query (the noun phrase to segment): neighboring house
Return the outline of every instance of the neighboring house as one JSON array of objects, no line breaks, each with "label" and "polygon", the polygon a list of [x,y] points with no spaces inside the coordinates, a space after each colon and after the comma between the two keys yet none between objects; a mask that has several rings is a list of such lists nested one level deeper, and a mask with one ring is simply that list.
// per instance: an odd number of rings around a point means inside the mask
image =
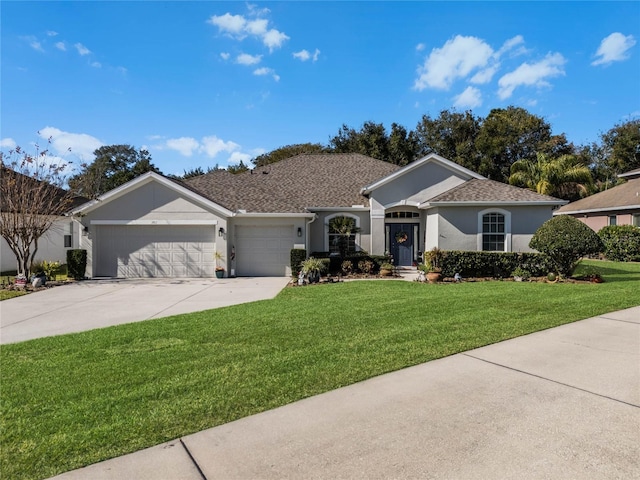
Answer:
[{"label": "neighboring house", "polygon": [[[62,264],[66,263],[66,252],[71,248],[77,248],[78,235],[74,235],[73,230],[75,223],[70,217],[60,215],[55,218],[51,227],[38,241],[38,248],[34,260],[37,261],[57,261]],[[4,238],[0,237],[0,271],[17,271],[17,260],[15,255]],[[24,178],[23,174],[14,171],[3,167],[2,169],[0,181],[5,181],[13,175],[19,175]],[[88,199],[78,197],[73,200],[73,206],[78,206],[85,203]],[[37,188],[36,179],[25,179],[24,182]],[[6,202],[0,200],[0,208],[5,212]],[[68,193],[62,189],[57,189],[61,197]]]},{"label": "neighboring house", "polygon": [[555,211],[553,215],[566,214],[577,218],[597,232],[602,228],[609,225],[631,225],[640,226],[640,168],[618,175],[627,180],[626,182],[609,189],[568,204]]},{"label": "neighboring house", "polygon": [[213,277],[215,251],[221,252],[227,274],[242,276],[290,276],[290,250],[303,247],[308,253],[337,251],[334,233],[330,231],[329,221],[336,216],[351,216],[358,228],[350,240],[356,249],[379,255],[390,252],[396,265],[412,265],[419,257],[419,252],[433,248],[468,250],[530,251],[528,244],[534,232],[565,201],[487,179],[438,155],[431,154],[402,168],[395,165],[358,154],[304,154],[239,174],[217,171],[183,181],[176,181],[154,173],[147,173],[72,211],[80,230],[79,245],[88,251],[88,275],[94,277]]}]

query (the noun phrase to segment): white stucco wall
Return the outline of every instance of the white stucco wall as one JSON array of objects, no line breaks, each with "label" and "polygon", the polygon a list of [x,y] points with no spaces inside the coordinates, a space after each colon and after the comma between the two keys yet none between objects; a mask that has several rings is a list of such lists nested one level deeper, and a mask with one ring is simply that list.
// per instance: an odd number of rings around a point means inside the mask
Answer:
[{"label": "white stucco wall", "polygon": [[486,206],[465,206],[463,207],[440,207],[436,212],[428,211],[429,216],[427,220],[427,249],[437,246],[442,249],[449,250],[466,250],[473,251],[478,250],[479,236],[478,220],[480,212],[488,210],[505,211],[510,212],[510,243],[512,252],[525,252],[532,251],[528,245],[534,233],[544,222],[552,217],[552,206],[503,206],[494,208]]},{"label": "white stucco wall", "polygon": [[371,253],[371,242],[372,236],[370,215],[368,210],[355,210],[343,209],[345,210],[325,211],[316,212],[317,217],[310,225],[310,241],[308,253],[317,252],[327,252],[329,247],[326,243],[328,228],[328,222],[331,217],[338,215],[344,215],[356,218],[357,225],[361,230],[356,236],[356,246],[361,250],[365,250]]},{"label": "white stucco wall", "polygon": [[[62,264],[66,263],[66,253],[69,248],[64,248],[64,236],[67,234],[72,234],[73,243],[71,248],[77,247],[77,228],[71,233],[70,226],[72,222],[71,218],[64,217],[54,222],[50,230],[41,237],[38,242],[38,249],[35,258],[36,261],[57,261]],[[0,271],[11,271],[16,270],[17,266],[16,257],[9,247],[4,238],[0,238]]]}]

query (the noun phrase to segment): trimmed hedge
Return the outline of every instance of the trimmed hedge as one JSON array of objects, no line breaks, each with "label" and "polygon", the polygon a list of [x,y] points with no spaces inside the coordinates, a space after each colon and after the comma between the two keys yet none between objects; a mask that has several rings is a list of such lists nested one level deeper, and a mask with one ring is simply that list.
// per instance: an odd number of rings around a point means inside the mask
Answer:
[{"label": "trimmed hedge", "polygon": [[301,264],[306,258],[306,249],[291,249],[290,256],[290,263],[292,275],[297,275],[301,268]]},{"label": "trimmed hedge", "polygon": [[603,243],[605,248],[604,253],[608,260],[617,261],[640,261],[640,227],[629,225],[605,226],[597,233]]},{"label": "trimmed hedge", "polygon": [[554,270],[554,265],[550,258],[540,253],[528,252],[515,253],[509,252],[463,251],[444,251],[442,261],[442,274],[446,277],[453,277],[457,272],[463,277],[484,277],[505,278],[510,277],[512,272],[518,267],[529,272],[533,276],[544,276]]},{"label": "trimmed hedge", "polygon": [[67,275],[72,278],[76,280],[81,280],[85,278],[86,267],[87,263],[87,251],[83,249],[71,249],[67,251]]}]

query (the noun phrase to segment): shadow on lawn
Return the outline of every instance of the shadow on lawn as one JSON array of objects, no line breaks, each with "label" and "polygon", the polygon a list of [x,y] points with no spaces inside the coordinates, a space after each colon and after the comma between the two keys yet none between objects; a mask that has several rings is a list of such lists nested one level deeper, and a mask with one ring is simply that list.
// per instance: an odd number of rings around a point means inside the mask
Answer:
[{"label": "shadow on lawn", "polygon": [[[640,273],[631,272],[629,269],[607,266],[602,266],[595,264],[589,264],[577,269],[576,275],[580,275],[585,270],[593,270],[600,274],[606,282],[617,282],[636,281],[640,281]],[[622,268],[626,263],[621,263]]]}]

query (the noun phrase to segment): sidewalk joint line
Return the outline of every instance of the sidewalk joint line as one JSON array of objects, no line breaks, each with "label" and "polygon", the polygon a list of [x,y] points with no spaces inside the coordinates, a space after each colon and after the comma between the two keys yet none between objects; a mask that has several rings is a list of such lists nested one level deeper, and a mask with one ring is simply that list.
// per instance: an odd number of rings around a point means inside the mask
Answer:
[{"label": "sidewalk joint line", "polygon": [[159,317],[157,316],[168,310],[178,305],[186,300],[191,298],[199,294],[200,294],[212,286],[210,285],[209,285],[188,296],[183,298],[176,302],[157,312],[152,314],[153,315],[145,319],[146,320],[156,319],[158,318],[162,318],[164,317]]},{"label": "sidewalk joint line", "polygon": [[490,364],[510,370],[557,384],[563,386],[580,391],[597,396],[640,409],[640,405],[638,405],[598,393],[558,381],[546,377],[505,365],[481,358],[463,352],[462,355]]},{"label": "sidewalk joint line", "polygon": [[605,319],[611,321],[615,321],[632,324],[636,325],[640,325],[636,322],[634,322],[626,320],[621,319],[611,318],[604,316],[600,316],[599,318]]},{"label": "sidewalk joint line", "polygon": [[200,467],[187,447],[182,438],[179,439],[179,440],[184,449],[194,465],[199,473],[203,480],[207,480],[207,478],[204,474]]}]

